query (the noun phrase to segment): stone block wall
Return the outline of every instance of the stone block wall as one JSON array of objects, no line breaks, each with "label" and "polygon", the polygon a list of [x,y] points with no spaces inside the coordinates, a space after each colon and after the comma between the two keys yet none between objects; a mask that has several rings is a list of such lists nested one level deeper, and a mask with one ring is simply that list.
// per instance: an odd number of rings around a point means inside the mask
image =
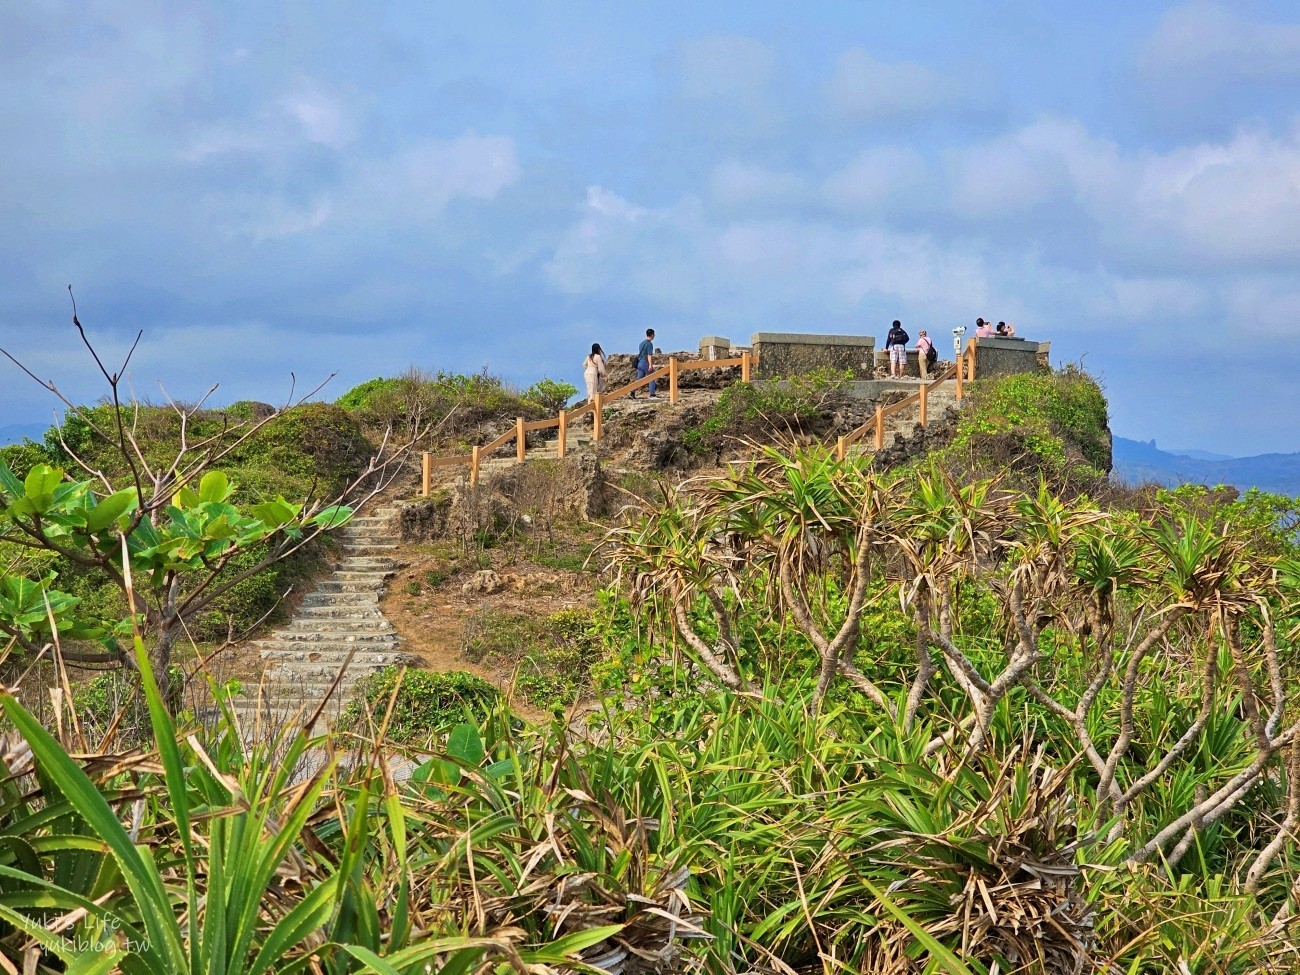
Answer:
[{"label": "stone block wall", "polygon": [[976,379],[981,379],[1021,373],[1048,371],[1048,353],[1051,343],[1042,343],[1017,337],[1013,338],[994,337],[976,339]]},{"label": "stone block wall", "polygon": [[821,369],[852,370],[854,380],[872,379],[874,363],[875,339],[871,336],[830,335],[759,332],[752,336],[752,350],[759,360],[754,375],[755,379],[769,379],[805,374]]}]

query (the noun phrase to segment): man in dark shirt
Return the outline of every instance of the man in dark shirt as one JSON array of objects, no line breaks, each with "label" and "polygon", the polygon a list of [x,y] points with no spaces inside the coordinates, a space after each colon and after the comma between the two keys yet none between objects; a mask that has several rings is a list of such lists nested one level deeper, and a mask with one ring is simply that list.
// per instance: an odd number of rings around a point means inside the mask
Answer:
[{"label": "man in dark shirt", "polygon": [[[637,355],[637,378],[641,379],[654,370],[654,341],[655,333],[653,329],[647,329],[645,338],[639,345]],[[648,396],[656,399],[656,381],[652,380],[648,386]],[[630,395],[635,398],[635,391]]]}]

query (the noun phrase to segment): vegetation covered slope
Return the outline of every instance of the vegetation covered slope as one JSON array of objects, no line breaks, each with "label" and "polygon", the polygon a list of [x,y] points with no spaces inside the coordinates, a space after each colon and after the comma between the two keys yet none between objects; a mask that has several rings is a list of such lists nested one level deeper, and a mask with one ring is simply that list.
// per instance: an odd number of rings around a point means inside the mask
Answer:
[{"label": "vegetation covered slope", "polygon": [[401,754],[384,729],[419,742],[418,711],[379,693],[349,731],[317,746],[356,749],[360,760],[325,764],[293,787],[288,770],[307,742],[251,749],[228,722],[190,737],[155,706],[158,755],[75,762],[3,695],[4,710],[26,738],[5,748],[15,779],[0,780],[0,948],[15,966],[33,941],[49,971],[93,967],[85,945],[125,971],[464,971],[509,964],[515,970],[789,972],[1278,972],[1296,971],[1300,803],[1300,717],[1294,699],[1300,579],[1294,500],[1193,491],[1095,498],[1079,493],[1081,464],[1100,474],[1064,417],[1037,434],[1062,438],[1064,451],[1020,449],[994,480],[953,466],[972,441],[887,471],[817,449],[771,451],[747,468],[682,485],[629,511],[603,550],[611,568],[592,712],[526,725],[491,694],[468,694],[436,712],[409,782],[387,774]]}]

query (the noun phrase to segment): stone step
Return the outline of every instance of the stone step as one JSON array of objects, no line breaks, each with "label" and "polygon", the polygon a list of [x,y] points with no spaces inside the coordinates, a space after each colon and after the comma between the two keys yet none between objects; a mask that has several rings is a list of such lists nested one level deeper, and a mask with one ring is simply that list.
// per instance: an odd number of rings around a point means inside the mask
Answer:
[{"label": "stone step", "polygon": [[366,597],[372,599],[377,598],[384,588],[384,578],[377,578],[373,580],[351,580],[329,579],[317,583],[316,588],[304,599],[309,599],[316,596],[347,596]]},{"label": "stone step", "polygon": [[312,685],[318,685],[323,692],[338,678],[339,687],[349,687],[387,666],[386,662],[367,662],[354,659],[340,678],[338,666],[333,664],[292,661],[281,661],[267,668],[262,675],[261,686],[285,685],[290,688],[308,688]]},{"label": "stone step", "polygon": [[370,568],[350,569],[342,568],[336,569],[333,575],[333,580],[342,583],[368,583],[381,584],[395,572],[395,566],[387,568]]},{"label": "stone step", "polygon": [[314,623],[309,628],[295,629],[284,628],[275,632],[269,639],[278,642],[301,642],[324,643],[334,642],[344,644],[374,642],[381,642],[395,637],[394,630],[378,628],[372,624],[364,628],[356,629],[348,629],[340,625],[336,626],[323,627],[318,623]]},{"label": "stone step", "polygon": [[418,658],[397,649],[397,643],[387,650],[359,649],[355,644],[348,647],[321,649],[305,649],[301,647],[277,649],[264,648],[260,652],[260,659],[267,662],[296,661],[311,663],[334,664],[340,666],[348,661],[385,666],[406,664],[411,665],[418,664]]},{"label": "stone step", "polygon": [[359,555],[347,554],[336,567],[336,571],[383,571],[395,567],[396,561],[389,555]]},{"label": "stone step", "polygon": [[304,640],[312,643],[333,642],[345,643],[349,641],[356,643],[379,640],[393,632],[393,625],[385,620],[318,620],[294,620],[285,629],[277,630],[276,637],[280,640]]},{"label": "stone step", "polygon": [[354,607],[359,611],[368,608],[377,608],[379,595],[377,586],[361,590],[346,591],[334,590],[313,592],[304,597],[301,604],[301,608],[346,607]]},{"label": "stone step", "polygon": [[364,623],[385,619],[376,601],[368,603],[350,604],[335,604],[302,606],[295,615],[295,619],[300,620],[321,622],[333,620],[341,620],[356,623]]},{"label": "stone step", "polygon": [[350,643],[347,638],[332,640],[319,640],[293,639],[280,640],[272,639],[257,641],[255,648],[261,656],[281,652],[294,654],[308,652],[346,654],[353,651],[360,653],[381,653],[395,652],[400,644],[394,635],[391,639],[376,639],[358,640],[354,637]]}]

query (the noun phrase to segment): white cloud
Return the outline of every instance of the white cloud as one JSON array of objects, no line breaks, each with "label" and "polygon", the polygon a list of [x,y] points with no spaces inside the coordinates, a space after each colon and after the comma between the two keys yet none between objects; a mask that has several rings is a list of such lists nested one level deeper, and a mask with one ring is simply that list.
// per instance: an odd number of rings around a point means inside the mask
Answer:
[{"label": "white cloud", "polygon": [[[1300,333],[1300,281],[1293,275],[1289,277],[1250,276],[1230,282],[1224,289],[1225,324],[1234,336],[1244,337],[1249,341],[1262,337],[1281,340],[1284,348],[1289,348]],[[1283,350],[1275,347],[1272,356],[1278,356]]]},{"label": "white cloud", "polygon": [[737,207],[753,204],[794,202],[804,195],[805,185],[803,178],[793,173],[769,169],[759,165],[744,163],[732,160],[716,166],[709,178],[710,193],[713,199],[724,206]]},{"label": "white cloud", "polygon": [[489,201],[520,180],[522,171],[513,139],[506,136],[483,136],[470,132],[451,140],[427,140],[405,149],[391,157],[363,162],[356,175],[343,191],[347,198],[345,208],[352,219],[365,223],[384,221],[406,222],[423,220],[439,215],[453,199],[460,198]]},{"label": "white cloud", "polygon": [[1283,140],[1258,132],[1241,132],[1229,142],[1176,149],[1163,155],[1145,154],[1141,158],[1141,181],[1135,199],[1146,230],[1166,230],[1174,235],[1191,256],[1214,265],[1279,264],[1294,266],[1300,247],[1300,128]]},{"label": "white cloud", "polygon": [[846,166],[826,179],[822,187],[824,198],[833,206],[847,210],[867,212],[878,210],[908,195],[925,183],[927,165],[920,153],[908,147],[887,145],[864,150]]},{"label": "white cloud", "polygon": [[1254,79],[1258,80],[1300,78],[1300,23],[1267,23],[1248,20],[1230,8],[1212,2],[1195,2],[1167,11],[1140,54],[1140,66],[1150,75],[1217,81],[1236,79]]},{"label": "white cloud", "polygon": [[744,102],[757,99],[766,91],[776,64],[775,53],[771,47],[757,39],[741,36],[715,36],[681,42],[677,49],[677,65],[682,93],[690,98],[732,100]]},{"label": "white cloud", "polygon": [[1120,176],[1120,157],[1116,145],[1092,137],[1080,122],[1046,117],[1013,132],[990,141],[949,151],[947,158],[951,188],[951,205],[958,215],[976,218],[1002,218],[1029,211],[1057,198],[1107,203],[1110,190]]},{"label": "white cloud", "polygon": [[341,100],[328,94],[313,82],[305,81],[297,88],[281,97],[278,102],[279,107],[298,124],[305,138],[312,142],[322,144],[337,149],[342,148],[352,142],[356,136],[355,122]]},{"label": "white cloud", "polygon": [[900,116],[925,114],[959,101],[962,93],[951,80],[923,65],[912,62],[887,62],[876,60],[863,48],[852,47],[841,54],[828,88],[828,99],[833,112],[845,118],[861,121],[876,121]]}]

